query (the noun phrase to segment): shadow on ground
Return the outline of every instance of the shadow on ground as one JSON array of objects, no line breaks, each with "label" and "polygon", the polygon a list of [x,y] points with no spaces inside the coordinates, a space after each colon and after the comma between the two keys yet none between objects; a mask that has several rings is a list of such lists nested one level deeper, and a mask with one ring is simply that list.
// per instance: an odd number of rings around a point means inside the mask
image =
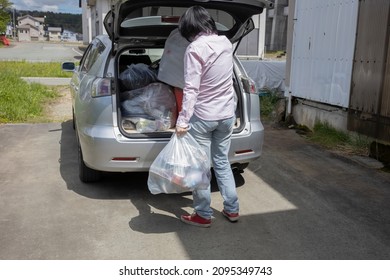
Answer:
[{"label": "shadow on ground", "polygon": [[[161,234],[176,233],[189,259],[386,259],[390,258],[390,176],[380,176],[373,170],[367,170],[335,157],[315,146],[305,144],[301,138],[295,138],[294,132],[278,131],[268,126],[262,159],[250,164],[248,175],[239,175],[235,177],[238,186],[246,192],[255,192],[253,196],[247,199],[260,206],[273,203],[258,191],[256,184],[261,184],[260,189],[271,189],[276,192],[285,200],[294,205],[294,209],[243,215],[238,223],[232,224],[223,219],[219,209],[214,209],[216,218],[210,230],[185,225],[179,222],[178,217],[191,207],[192,198],[189,194],[169,195],[151,195],[147,187],[147,173],[106,174],[101,182],[93,184],[82,184],[78,178],[76,146],[75,135],[70,121],[62,124],[60,172],[68,188],[81,196],[98,200],[128,200],[137,209],[137,213],[129,218],[129,230],[145,234]],[[246,182],[246,178],[252,176],[254,181]],[[214,181],[213,192],[217,192]]]}]

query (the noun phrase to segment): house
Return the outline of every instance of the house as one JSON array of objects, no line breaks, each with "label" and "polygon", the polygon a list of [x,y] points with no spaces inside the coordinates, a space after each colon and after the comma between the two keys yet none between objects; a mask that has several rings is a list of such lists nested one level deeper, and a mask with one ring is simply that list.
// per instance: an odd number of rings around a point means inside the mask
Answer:
[{"label": "house", "polygon": [[61,37],[62,29],[61,27],[48,27],[48,40],[51,41],[61,41]]},{"label": "house", "polygon": [[266,49],[269,51],[275,51],[286,50],[287,38],[287,28],[289,4],[289,0],[274,0],[274,9],[268,9],[267,12],[265,42]]},{"label": "house", "polygon": [[33,17],[29,15],[24,15],[26,16],[18,17],[17,21],[18,23],[17,28],[17,32],[19,40],[20,41],[43,41],[44,39],[44,18]]},{"label": "house", "polygon": [[318,122],[327,122],[335,128],[368,136],[385,145],[390,144],[390,44],[389,40],[390,32],[388,25],[390,14],[390,0],[374,0],[356,1],[340,0],[336,2],[326,3],[322,1],[300,0],[290,0],[288,41],[286,75],[286,90],[285,95],[288,100],[287,114],[291,114],[296,122],[312,128]]},{"label": "house", "polygon": [[70,42],[74,42],[78,41],[77,34],[71,31],[67,30],[63,30],[62,34],[61,35],[61,41]]},{"label": "house", "polygon": [[87,0],[85,1],[79,0],[79,5],[82,9],[83,43],[87,45],[98,35],[103,34],[108,34],[105,30],[103,21],[106,15],[110,10],[111,4],[114,4],[115,0]]}]

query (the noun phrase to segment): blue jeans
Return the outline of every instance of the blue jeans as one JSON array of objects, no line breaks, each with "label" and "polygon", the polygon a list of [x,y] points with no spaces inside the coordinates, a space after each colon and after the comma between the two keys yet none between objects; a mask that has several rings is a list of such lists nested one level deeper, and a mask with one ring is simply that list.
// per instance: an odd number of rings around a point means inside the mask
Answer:
[{"label": "blue jeans", "polygon": [[[191,128],[189,132],[197,141],[207,154],[208,158],[212,160],[213,167],[219,190],[224,200],[224,210],[229,213],[239,213],[239,205],[234,177],[228,160],[228,156],[235,117],[223,120],[215,121],[204,121],[194,115],[193,116],[190,121]],[[208,188],[209,189],[193,191],[193,205],[196,212],[199,216],[207,219],[211,218],[213,212],[210,206],[211,204],[211,195],[210,184]]]}]

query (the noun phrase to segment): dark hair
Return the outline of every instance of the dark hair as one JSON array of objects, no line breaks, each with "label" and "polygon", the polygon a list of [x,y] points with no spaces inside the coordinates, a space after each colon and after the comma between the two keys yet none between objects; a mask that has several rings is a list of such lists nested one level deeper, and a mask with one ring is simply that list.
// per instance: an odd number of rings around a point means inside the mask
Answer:
[{"label": "dark hair", "polygon": [[200,6],[193,6],[186,10],[186,11],[181,17],[179,21],[179,31],[184,38],[191,42],[199,33],[205,33],[209,34],[213,33],[217,34],[217,30],[215,22],[206,9]]}]

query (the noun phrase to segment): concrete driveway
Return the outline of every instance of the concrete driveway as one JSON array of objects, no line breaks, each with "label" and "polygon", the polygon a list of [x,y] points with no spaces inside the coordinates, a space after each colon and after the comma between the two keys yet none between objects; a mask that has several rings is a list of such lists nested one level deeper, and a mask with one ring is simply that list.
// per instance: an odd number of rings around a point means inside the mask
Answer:
[{"label": "concrete driveway", "polygon": [[192,195],[151,195],[146,187],[147,173],[123,174],[107,174],[102,182],[95,184],[83,184],[78,179],[76,143],[71,121],[60,123],[0,125],[0,259],[142,259],[154,260],[161,259],[227,259],[231,260],[286,259],[390,259],[390,174],[366,167],[347,158],[335,155],[309,143],[292,130],[281,129],[266,125],[265,144],[262,158],[250,165],[248,170],[236,177],[241,205],[241,220],[235,224],[230,223],[221,215],[222,201],[214,183],[212,197],[212,206],[215,211],[211,229],[198,228],[182,224],[178,218],[183,212],[191,211]]}]

